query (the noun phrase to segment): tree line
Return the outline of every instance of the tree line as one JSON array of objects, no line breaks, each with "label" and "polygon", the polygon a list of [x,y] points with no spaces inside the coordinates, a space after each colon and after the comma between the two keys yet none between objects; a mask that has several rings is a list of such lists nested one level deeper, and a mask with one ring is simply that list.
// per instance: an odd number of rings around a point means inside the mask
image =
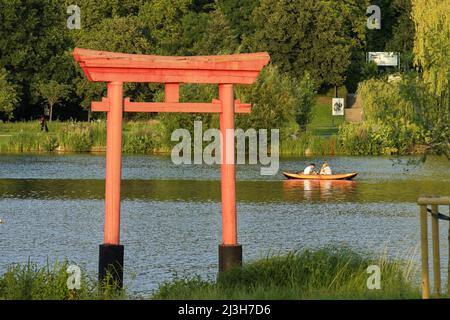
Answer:
[{"label": "tree line", "polygon": [[[304,106],[290,108],[287,113],[300,124],[307,122],[312,92],[325,91],[335,86],[345,86],[348,91],[355,92],[358,83],[373,76],[377,69],[365,61],[365,51],[397,51],[402,53],[404,70],[412,67],[415,28],[411,16],[411,0],[323,0],[146,0],[0,0],[0,117],[4,120],[21,120],[34,119],[43,113],[43,106],[58,107],[50,113],[56,118],[86,120],[89,116],[90,102],[105,95],[105,84],[88,82],[73,60],[72,53],[74,47],[130,53],[166,55],[210,55],[268,51],[271,56],[271,70],[265,73],[268,82],[297,88],[293,95],[299,101],[288,101],[285,93],[279,93],[280,99],[286,98],[284,104],[299,104]],[[126,95],[137,101],[151,101],[161,96],[162,85],[130,83],[125,86]],[[379,5],[382,15],[382,30],[369,30],[366,25],[367,20],[366,9],[371,4]],[[68,29],[68,5],[79,5],[81,16],[81,29]],[[215,94],[214,89],[191,86],[184,90],[190,98],[208,97]],[[260,83],[259,89],[238,88],[242,95],[250,95],[257,101],[262,91],[275,89]],[[272,124],[274,115],[266,110],[261,115],[266,124]],[[299,85],[308,92],[302,93],[297,90]]]}]

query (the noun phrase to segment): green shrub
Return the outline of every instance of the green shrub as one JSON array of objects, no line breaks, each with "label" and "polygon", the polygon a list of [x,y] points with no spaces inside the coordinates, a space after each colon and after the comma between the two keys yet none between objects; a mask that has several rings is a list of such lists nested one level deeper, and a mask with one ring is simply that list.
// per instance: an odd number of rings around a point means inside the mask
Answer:
[{"label": "green shrub", "polygon": [[44,140],[42,145],[40,146],[40,150],[44,151],[49,152],[55,151],[58,147],[59,145],[58,140],[55,136],[51,135],[48,135]]},{"label": "green shrub", "polygon": [[372,79],[363,82],[359,85],[358,92],[362,101],[365,120],[374,122],[378,121],[395,126],[398,126],[415,120],[415,111],[412,103],[403,97],[401,83],[397,82],[389,83],[384,80]]},{"label": "green shrub", "polygon": [[123,150],[125,153],[144,154],[152,153],[155,148],[154,133],[150,130],[142,129],[144,130],[135,131],[126,135],[124,141],[124,145]]},{"label": "green shrub", "polygon": [[124,129],[123,140],[123,150],[125,153],[138,154],[147,154],[155,152],[160,151],[165,148],[164,139],[164,131],[161,124],[157,123],[156,124],[149,122],[129,122]]},{"label": "green shrub", "polygon": [[[219,128],[219,118],[218,114],[206,113],[161,113],[157,115],[161,122],[162,138],[164,145],[171,146],[178,142],[172,142],[170,138],[173,131],[177,129],[187,129],[192,135],[194,131],[194,121],[202,121],[203,131],[212,128]],[[217,85],[189,84],[180,85],[180,102],[203,102],[210,103],[214,99],[218,99],[218,89]],[[156,96],[157,101],[163,101],[164,97],[163,91],[160,91]]]},{"label": "green shrub", "polygon": [[395,127],[385,124],[380,121],[375,122],[369,121],[357,124],[349,123],[341,126],[338,135],[341,150],[344,154],[353,155],[383,155],[406,154],[410,154],[416,144],[423,140],[421,131],[419,127],[413,123],[408,122],[403,126]]},{"label": "green shrub", "polygon": [[[448,136],[448,124],[437,119],[448,117],[443,113],[439,113],[433,110],[433,99],[421,99],[418,95],[420,84],[415,78],[411,79],[406,75],[402,76],[407,79],[396,82],[389,83],[384,80],[372,79],[361,83],[357,92],[362,98],[364,117],[364,123],[358,124],[345,124],[340,127],[339,134],[339,141],[344,153],[351,155],[373,155],[410,154],[414,149],[414,145],[426,144],[433,140],[430,136],[437,136],[435,140],[441,143],[443,154],[448,146],[448,139],[442,138],[442,132]],[[433,124],[425,123],[423,116],[419,116],[417,111],[424,108],[424,100],[428,103],[430,113],[437,117]],[[435,125],[442,129],[437,133],[432,129]]]},{"label": "green shrub", "polygon": [[289,132],[288,128],[297,127],[304,127],[310,119],[312,108],[315,102],[315,86],[311,78],[308,73],[300,80],[294,79],[285,74],[281,74],[275,66],[268,66],[262,70],[255,84],[251,86],[237,86],[236,93],[237,98],[244,102],[251,103],[253,107],[251,115],[237,115],[236,126],[243,129],[252,128],[257,129],[280,129],[281,137],[285,137],[284,132]]}]

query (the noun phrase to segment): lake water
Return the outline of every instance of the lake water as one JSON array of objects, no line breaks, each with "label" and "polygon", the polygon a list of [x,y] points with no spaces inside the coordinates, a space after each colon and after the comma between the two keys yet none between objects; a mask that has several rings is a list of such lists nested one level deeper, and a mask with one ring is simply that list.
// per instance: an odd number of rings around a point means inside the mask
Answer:
[{"label": "lake water", "polygon": [[[244,262],[265,256],[305,248],[315,248],[331,245],[345,245],[377,255],[385,254],[392,258],[420,260],[420,241],[417,199],[422,194],[448,195],[450,190],[450,165],[446,159],[430,157],[426,163],[419,166],[406,166],[386,157],[334,157],[327,159],[336,172],[360,172],[354,181],[319,182],[285,181],[280,172],[277,176],[261,176],[258,165],[239,165],[237,169],[237,187],[238,237],[244,251]],[[125,285],[134,293],[149,294],[163,282],[172,279],[174,275],[190,277],[196,275],[213,280],[217,271],[217,248],[220,241],[220,167],[205,165],[174,165],[168,156],[123,156],[123,167],[121,241],[125,248]],[[49,261],[66,258],[95,275],[98,265],[98,245],[102,243],[103,231],[105,156],[100,155],[0,155],[0,217],[4,222],[0,227],[0,274],[12,263],[26,263],[29,259],[43,266]],[[320,162],[318,158],[287,158],[280,161],[280,171],[298,171],[311,161]],[[441,241],[444,273],[448,250],[447,241]],[[447,239],[448,223],[443,221],[441,228],[441,240]],[[440,212],[449,213],[447,207]],[[410,158],[399,158],[405,162]]]}]

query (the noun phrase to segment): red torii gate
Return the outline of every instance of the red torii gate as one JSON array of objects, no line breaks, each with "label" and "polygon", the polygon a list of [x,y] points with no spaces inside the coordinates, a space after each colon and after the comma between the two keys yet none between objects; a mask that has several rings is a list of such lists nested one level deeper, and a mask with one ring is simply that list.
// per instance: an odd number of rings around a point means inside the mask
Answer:
[{"label": "red torii gate", "polygon": [[[173,57],[149,55],[127,54],[75,48],[73,55],[90,81],[107,82],[107,97],[100,102],[92,102],[92,112],[107,112],[106,186],[105,203],[104,244],[100,245],[99,258],[99,279],[103,281],[108,271],[122,286],[124,248],[120,243],[120,191],[122,160],[122,122],[123,112],[177,112],[220,113],[221,147],[222,236],[222,242],[219,246],[219,271],[224,271],[242,263],[242,248],[237,241],[237,225],[235,195],[234,135],[226,135],[227,130],[234,132],[234,113],[251,113],[251,106],[234,99],[233,84],[253,84],[260,71],[271,60],[267,52],[258,53],[211,56]],[[152,82],[165,84],[165,102],[131,102],[129,98],[123,98],[123,82]],[[179,103],[179,87],[179,83],[219,84],[219,100],[214,100],[210,103]],[[234,160],[227,164],[228,156]],[[229,150],[227,158],[225,150]]]}]

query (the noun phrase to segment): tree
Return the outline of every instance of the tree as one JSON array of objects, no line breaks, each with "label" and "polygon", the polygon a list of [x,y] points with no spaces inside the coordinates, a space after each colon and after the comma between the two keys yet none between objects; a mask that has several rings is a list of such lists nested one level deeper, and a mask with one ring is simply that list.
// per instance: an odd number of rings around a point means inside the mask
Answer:
[{"label": "tree", "polygon": [[450,55],[450,44],[449,40],[450,30],[450,5],[448,1],[432,0],[412,0],[412,15],[416,30],[414,44],[415,63],[420,71],[419,78],[412,78],[405,87],[405,96],[411,100],[420,119],[420,123],[427,131],[429,149],[439,154],[445,154],[449,160],[450,158],[450,65],[448,60]]},{"label": "tree", "polygon": [[394,3],[399,1],[393,0],[371,0],[369,5],[377,5],[381,10],[381,29],[375,29],[367,30],[367,44],[366,51],[370,52],[379,51],[384,51],[387,43],[393,38],[393,31],[394,25],[399,14],[398,10],[396,8]]},{"label": "tree", "polygon": [[147,0],[65,0],[66,6],[73,4],[80,6],[81,16],[81,30],[93,28],[105,19],[118,17],[137,16],[141,7]]},{"label": "tree", "polygon": [[250,86],[241,85],[236,87],[236,97],[244,102],[250,101],[253,107],[251,115],[237,115],[236,127],[242,128],[266,129],[272,128],[280,130],[282,137],[297,131],[305,126],[309,120],[315,96],[315,85],[307,74],[299,81],[286,74],[281,73],[275,66],[269,65],[262,70],[256,81],[256,83]]},{"label": "tree", "polygon": [[408,70],[410,66],[412,66],[414,40],[415,30],[414,23],[411,15],[412,5],[411,0],[394,0],[391,5],[392,9],[397,12],[396,18],[392,28],[392,33],[390,38],[386,44],[385,51],[394,52],[400,52],[401,54],[402,65]]},{"label": "tree", "polygon": [[156,52],[153,54],[169,55],[173,55],[184,49],[183,29],[182,20],[188,13],[193,0],[154,0],[144,4],[140,10],[139,17],[144,25],[145,31]]},{"label": "tree", "polygon": [[66,85],[58,83],[52,80],[47,83],[42,83],[38,84],[38,91],[41,96],[47,103],[49,107],[49,119],[51,123],[53,116],[53,107],[58,103],[69,95],[70,91],[70,87]]},{"label": "tree", "polygon": [[268,51],[274,64],[278,66],[281,72],[288,72],[291,76],[300,77],[307,71],[311,76],[316,85],[342,85],[346,77],[346,71],[350,64],[353,51],[362,47],[364,36],[365,10],[358,1],[345,1],[333,2],[322,0],[305,0],[299,1],[277,0],[261,0],[259,6],[254,9],[252,17],[256,32],[244,39],[247,51]]},{"label": "tree", "polygon": [[61,57],[71,44],[66,27],[66,8],[60,0],[0,0],[0,68],[5,68],[9,74],[9,81],[15,87],[17,95],[20,101],[14,113],[16,118],[32,117],[38,110],[39,97],[35,95],[36,91],[32,90],[33,84],[47,78],[50,72],[54,78],[59,77],[63,78],[67,74],[71,74],[73,67],[73,63],[61,63]]},{"label": "tree", "polygon": [[13,112],[15,107],[19,100],[18,99],[16,91],[12,84],[8,82],[7,77],[7,73],[5,69],[0,69],[0,112],[4,113],[8,119],[13,119]]},{"label": "tree", "polygon": [[422,78],[432,92],[437,95],[448,94],[450,77],[450,65],[449,61],[450,53],[450,43],[449,39],[450,31],[450,4],[448,1],[436,0],[413,0],[412,4],[412,13],[416,31],[414,44],[415,64],[422,69]]},{"label": "tree", "polygon": [[[152,47],[144,33],[144,26],[139,18],[134,16],[126,17],[115,16],[111,18],[104,18],[96,25],[89,28],[83,28],[74,35],[74,39],[76,46],[89,49],[141,54],[153,53]],[[105,94],[106,86],[104,83],[94,83],[87,80],[84,75],[81,68],[77,68],[78,75],[74,82],[76,89],[76,93],[80,98],[82,107],[86,110],[89,110],[91,101],[101,98]],[[141,96],[149,99],[153,97],[148,85],[140,83],[127,83],[125,86],[125,94],[133,96]]]},{"label": "tree", "polygon": [[251,34],[254,30],[254,26],[251,18],[253,10],[259,5],[259,0],[229,0],[225,1],[216,1],[221,11],[224,15],[233,32],[234,38],[239,42],[241,42],[244,36]]},{"label": "tree", "polygon": [[209,32],[202,32],[196,41],[193,46],[193,53],[196,55],[233,54],[237,49],[239,44],[233,35],[233,33],[224,15],[218,6],[214,11],[208,14],[208,19],[206,23],[206,29]]}]

